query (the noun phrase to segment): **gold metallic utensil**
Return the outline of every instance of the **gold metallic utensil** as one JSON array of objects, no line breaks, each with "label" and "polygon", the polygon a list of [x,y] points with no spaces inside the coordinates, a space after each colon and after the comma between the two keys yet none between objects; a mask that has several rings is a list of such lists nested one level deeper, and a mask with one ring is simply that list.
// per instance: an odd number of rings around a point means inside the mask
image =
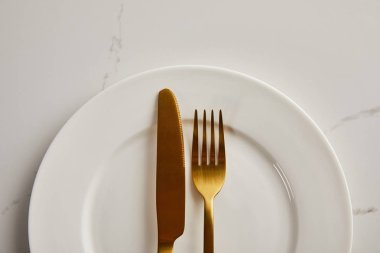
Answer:
[{"label": "gold metallic utensil", "polygon": [[158,253],[172,253],[174,241],[183,234],[185,221],[185,174],[184,153],[182,127],[178,106],[174,95],[168,88],[160,91],[158,99],[157,142],[157,160],[156,183],[156,201],[158,232]]},{"label": "gold metallic utensil", "polygon": [[223,123],[221,110],[219,113],[219,146],[218,155],[216,156],[215,148],[214,125],[214,114],[212,110],[211,115],[211,144],[209,154],[209,163],[207,156],[206,116],[206,111],[204,111],[203,120],[203,138],[200,163],[199,163],[198,140],[198,122],[197,109],[195,111],[192,150],[192,178],[195,186],[204,199],[204,253],[214,253],[213,209],[213,199],[220,192],[225,180],[226,166],[225,149]]}]

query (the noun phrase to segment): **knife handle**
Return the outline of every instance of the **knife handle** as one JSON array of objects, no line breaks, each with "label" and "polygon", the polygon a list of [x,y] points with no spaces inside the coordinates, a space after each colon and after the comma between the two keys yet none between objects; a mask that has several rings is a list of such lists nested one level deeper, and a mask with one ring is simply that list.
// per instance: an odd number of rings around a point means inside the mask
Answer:
[{"label": "knife handle", "polygon": [[204,253],[214,253],[214,227],[213,222],[214,224],[213,215],[213,198],[207,199],[205,197],[204,202]]},{"label": "knife handle", "polygon": [[159,243],[158,246],[158,253],[172,253],[173,249],[173,243]]}]

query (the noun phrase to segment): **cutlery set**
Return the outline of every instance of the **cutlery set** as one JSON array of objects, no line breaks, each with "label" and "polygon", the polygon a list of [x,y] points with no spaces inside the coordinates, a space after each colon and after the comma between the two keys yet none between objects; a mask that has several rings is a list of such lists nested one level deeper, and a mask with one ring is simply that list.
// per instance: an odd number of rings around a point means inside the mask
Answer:
[{"label": "cutlery set", "polygon": [[[182,127],[178,105],[173,92],[168,89],[164,89],[159,92],[158,102],[157,133],[157,157],[156,188],[156,202],[158,233],[158,253],[171,253],[173,250],[174,241],[183,234],[185,221],[185,172],[184,151]],[[226,170],[226,161],[222,111],[219,112],[219,128],[218,149],[216,152],[214,124],[214,112],[211,110],[211,138],[209,152],[207,142],[207,131],[206,110],[203,114],[203,132],[201,152],[199,152],[198,135],[198,114],[195,109],[192,151],[192,158],[191,165],[193,182],[196,188],[203,198],[204,202],[204,253],[214,253],[213,208],[213,199],[221,189],[224,183]]]}]

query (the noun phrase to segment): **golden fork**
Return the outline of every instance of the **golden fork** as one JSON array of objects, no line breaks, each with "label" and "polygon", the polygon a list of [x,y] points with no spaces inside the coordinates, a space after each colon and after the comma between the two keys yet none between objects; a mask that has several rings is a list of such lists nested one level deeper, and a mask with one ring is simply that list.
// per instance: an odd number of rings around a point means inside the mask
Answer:
[{"label": "golden fork", "polygon": [[222,111],[219,111],[219,145],[217,159],[216,161],[214,128],[214,114],[212,110],[211,115],[211,142],[209,154],[209,163],[207,156],[206,116],[206,111],[204,111],[203,118],[203,138],[201,154],[201,161],[199,164],[198,139],[198,121],[197,110],[195,110],[192,150],[192,178],[195,186],[204,199],[204,253],[214,253],[213,209],[213,199],[220,191],[225,181],[226,165],[225,152],[224,135],[222,115]]}]

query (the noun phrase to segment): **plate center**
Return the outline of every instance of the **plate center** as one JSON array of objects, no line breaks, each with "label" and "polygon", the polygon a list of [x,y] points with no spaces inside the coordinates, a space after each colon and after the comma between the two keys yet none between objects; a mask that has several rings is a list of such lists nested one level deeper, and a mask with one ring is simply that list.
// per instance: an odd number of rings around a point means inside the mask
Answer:
[{"label": "plate center", "polygon": [[[227,159],[227,171],[225,184],[214,203],[215,235],[215,252],[226,253],[241,251],[247,252],[286,253],[294,252],[297,238],[297,218],[289,182],[287,182],[284,170],[276,162],[274,158],[250,136],[246,135],[231,127],[225,126],[226,153]],[[133,136],[119,145],[115,150],[112,156],[100,166],[91,186],[88,190],[83,216],[83,232],[85,252],[156,252],[157,237],[155,199],[155,186],[156,128],[152,127]],[[190,155],[192,139],[192,120],[184,120],[183,129],[184,133],[186,168],[186,222],[184,235],[176,241],[175,247],[176,251],[186,253],[203,252],[203,204],[202,199],[194,187],[191,180]]]}]

